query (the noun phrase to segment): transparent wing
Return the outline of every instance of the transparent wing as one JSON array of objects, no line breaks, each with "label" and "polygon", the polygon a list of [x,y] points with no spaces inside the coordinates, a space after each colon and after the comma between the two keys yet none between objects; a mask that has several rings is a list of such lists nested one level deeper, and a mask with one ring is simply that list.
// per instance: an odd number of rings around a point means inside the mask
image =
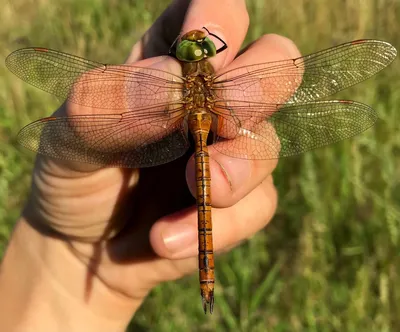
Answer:
[{"label": "transparent wing", "polygon": [[21,79],[36,87],[53,94],[63,100],[67,99],[73,103],[98,109],[133,110],[179,102],[182,100],[182,85],[183,81],[181,77],[156,69],[137,67],[129,65],[107,65],[64,53],[44,48],[24,48],[11,53],[6,59],[6,65],[8,69]]},{"label": "transparent wing", "polygon": [[367,105],[351,101],[322,101],[313,103],[299,104],[273,105],[259,105],[252,108],[247,105],[232,105],[233,109],[241,116],[232,116],[232,112],[223,108],[218,108],[219,126],[219,135],[213,148],[222,153],[236,158],[253,159],[272,159],[300,154],[313,149],[346,139],[356,135],[371,127],[377,120],[376,112]]},{"label": "transparent wing", "polygon": [[95,164],[103,166],[111,166],[135,168],[153,166],[169,162],[183,155],[189,146],[182,110],[177,109],[172,116],[155,112],[150,116],[140,112],[136,114],[129,112],[121,114],[99,115],[81,115],[66,117],[50,117],[38,120],[28,125],[21,130],[18,136],[19,142],[28,149],[53,158]]},{"label": "transparent wing", "polygon": [[236,101],[244,101],[274,104],[293,103],[307,103],[315,100],[319,100],[360,82],[372,76],[390,64],[396,56],[396,49],[387,42],[375,40],[357,40],[305,56],[300,58],[259,64],[238,68],[224,73],[215,77],[213,87],[214,93],[219,100]]},{"label": "transparent wing", "polygon": [[[20,144],[41,154],[55,158],[95,164],[104,166],[135,167],[153,166],[171,161],[184,154],[188,147],[187,135],[183,119],[182,96],[182,78],[160,70],[123,65],[113,66],[92,61],[68,54],[44,48],[26,48],[14,52],[7,57],[6,66],[21,79],[64,100],[94,109],[70,107],[67,112],[70,117],[49,117],[35,122],[22,129],[18,137]],[[122,112],[111,111],[122,110]]]}]

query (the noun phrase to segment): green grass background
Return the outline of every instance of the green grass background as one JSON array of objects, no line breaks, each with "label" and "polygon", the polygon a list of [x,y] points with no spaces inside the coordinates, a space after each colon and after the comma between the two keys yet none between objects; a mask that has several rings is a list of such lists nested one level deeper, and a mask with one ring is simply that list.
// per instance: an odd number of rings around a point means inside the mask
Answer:
[{"label": "green grass background", "polygon": [[[370,105],[377,110],[380,119],[376,126],[354,139],[296,157],[282,160],[274,176],[280,196],[278,213],[271,224],[262,232],[230,253],[217,258],[216,310],[212,316],[205,316],[200,306],[197,274],[180,281],[162,285],[154,289],[134,318],[129,328],[134,331],[400,331],[400,61],[396,60],[389,68],[368,81],[341,93],[336,97],[353,99]],[[134,43],[170,2],[157,0],[135,1],[100,0],[0,0],[0,59],[12,51],[23,46],[45,46],[107,63],[122,63]],[[304,55],[343,42],[361,38],[381,38],[400,48],[400,2],[396,0],[319,0],[248,0],[251,22],[247,43],[265,33],[279,33],[294,40]],[[22,126],[40,117],[51,114],[58,104],[55,98],[26,84],[10,74],[2,62],[0,71],[0,253],[4,250],[13,223],[17,220],[29,187],[33,156],[16,144],[16,134]]]}]

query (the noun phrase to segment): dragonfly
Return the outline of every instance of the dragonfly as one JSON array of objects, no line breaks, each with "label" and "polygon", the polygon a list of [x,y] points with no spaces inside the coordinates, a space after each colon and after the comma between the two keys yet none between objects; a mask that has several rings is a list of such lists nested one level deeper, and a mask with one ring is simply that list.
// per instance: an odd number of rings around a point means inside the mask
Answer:
[{"label": "dragonfly", "polygon": [[182,156],[189,148],[191,134],[195,150],[195,179],[197,188],[198,230],[198,257],[200,288],[203,311],[213,313],[215,273],[212,231],[209,154],[209,149],[236,158],[263,160],[292,156],[355,136],[371,127],[377,120],[377,113],[365,104],[348,100],[324,100],[324,98],[369,78],[390,64],[396,56],[396,48],[384,41],[363,39],[346,43],[302,57],[271,62],[257,63],[217,73],[208,60],[224,51],[229,46],[216,35],[203,28],[180,35],[171,47],[169,55],[179,64],[180,74],[148,67],[104,64],[46,48],[35,47],[16,50],[6,58],[6,64],[10,71],[23,80],[66,101],[71,105],[79,105],[80,112],[70,112],[63,116],[51,116],[40,119],[24,127],[18,134],[18,141],[25,147],[48,157],[110,167],[139,168],[150,167],[170,162]]}]

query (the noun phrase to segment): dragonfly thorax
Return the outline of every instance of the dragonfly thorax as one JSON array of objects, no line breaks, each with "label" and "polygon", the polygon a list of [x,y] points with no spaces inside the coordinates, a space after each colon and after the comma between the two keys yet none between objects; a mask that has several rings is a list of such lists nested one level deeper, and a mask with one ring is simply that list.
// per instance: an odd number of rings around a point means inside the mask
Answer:
[{"label": "dragonfly thorax", "polygon": [[198,62],[186,63],[183,66],[183,72],[186,79],[184,87],[184,94],[186,97],[186,101],[185,103],[187,111],[193,112],[200,108],[211,109],[213,105],[213,101],[215,97],[212,92],[212,75],[214,71],[210,63],[206,61],[202,61]]}]

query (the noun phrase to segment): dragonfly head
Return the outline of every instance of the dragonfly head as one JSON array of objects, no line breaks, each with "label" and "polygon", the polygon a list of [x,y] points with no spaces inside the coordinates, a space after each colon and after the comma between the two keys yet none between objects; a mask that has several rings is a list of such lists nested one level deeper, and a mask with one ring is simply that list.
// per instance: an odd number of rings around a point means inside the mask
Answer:
[{"label": "dragonfly head", "polygon": [[184,34],[177,45],[176,50],[176,58],[181,61],[188,62],[196,62],[216,55],[217,51],[216,47],[213,41],[209,38],[207,36],[206,32],[199,30],[193,30]]}]

